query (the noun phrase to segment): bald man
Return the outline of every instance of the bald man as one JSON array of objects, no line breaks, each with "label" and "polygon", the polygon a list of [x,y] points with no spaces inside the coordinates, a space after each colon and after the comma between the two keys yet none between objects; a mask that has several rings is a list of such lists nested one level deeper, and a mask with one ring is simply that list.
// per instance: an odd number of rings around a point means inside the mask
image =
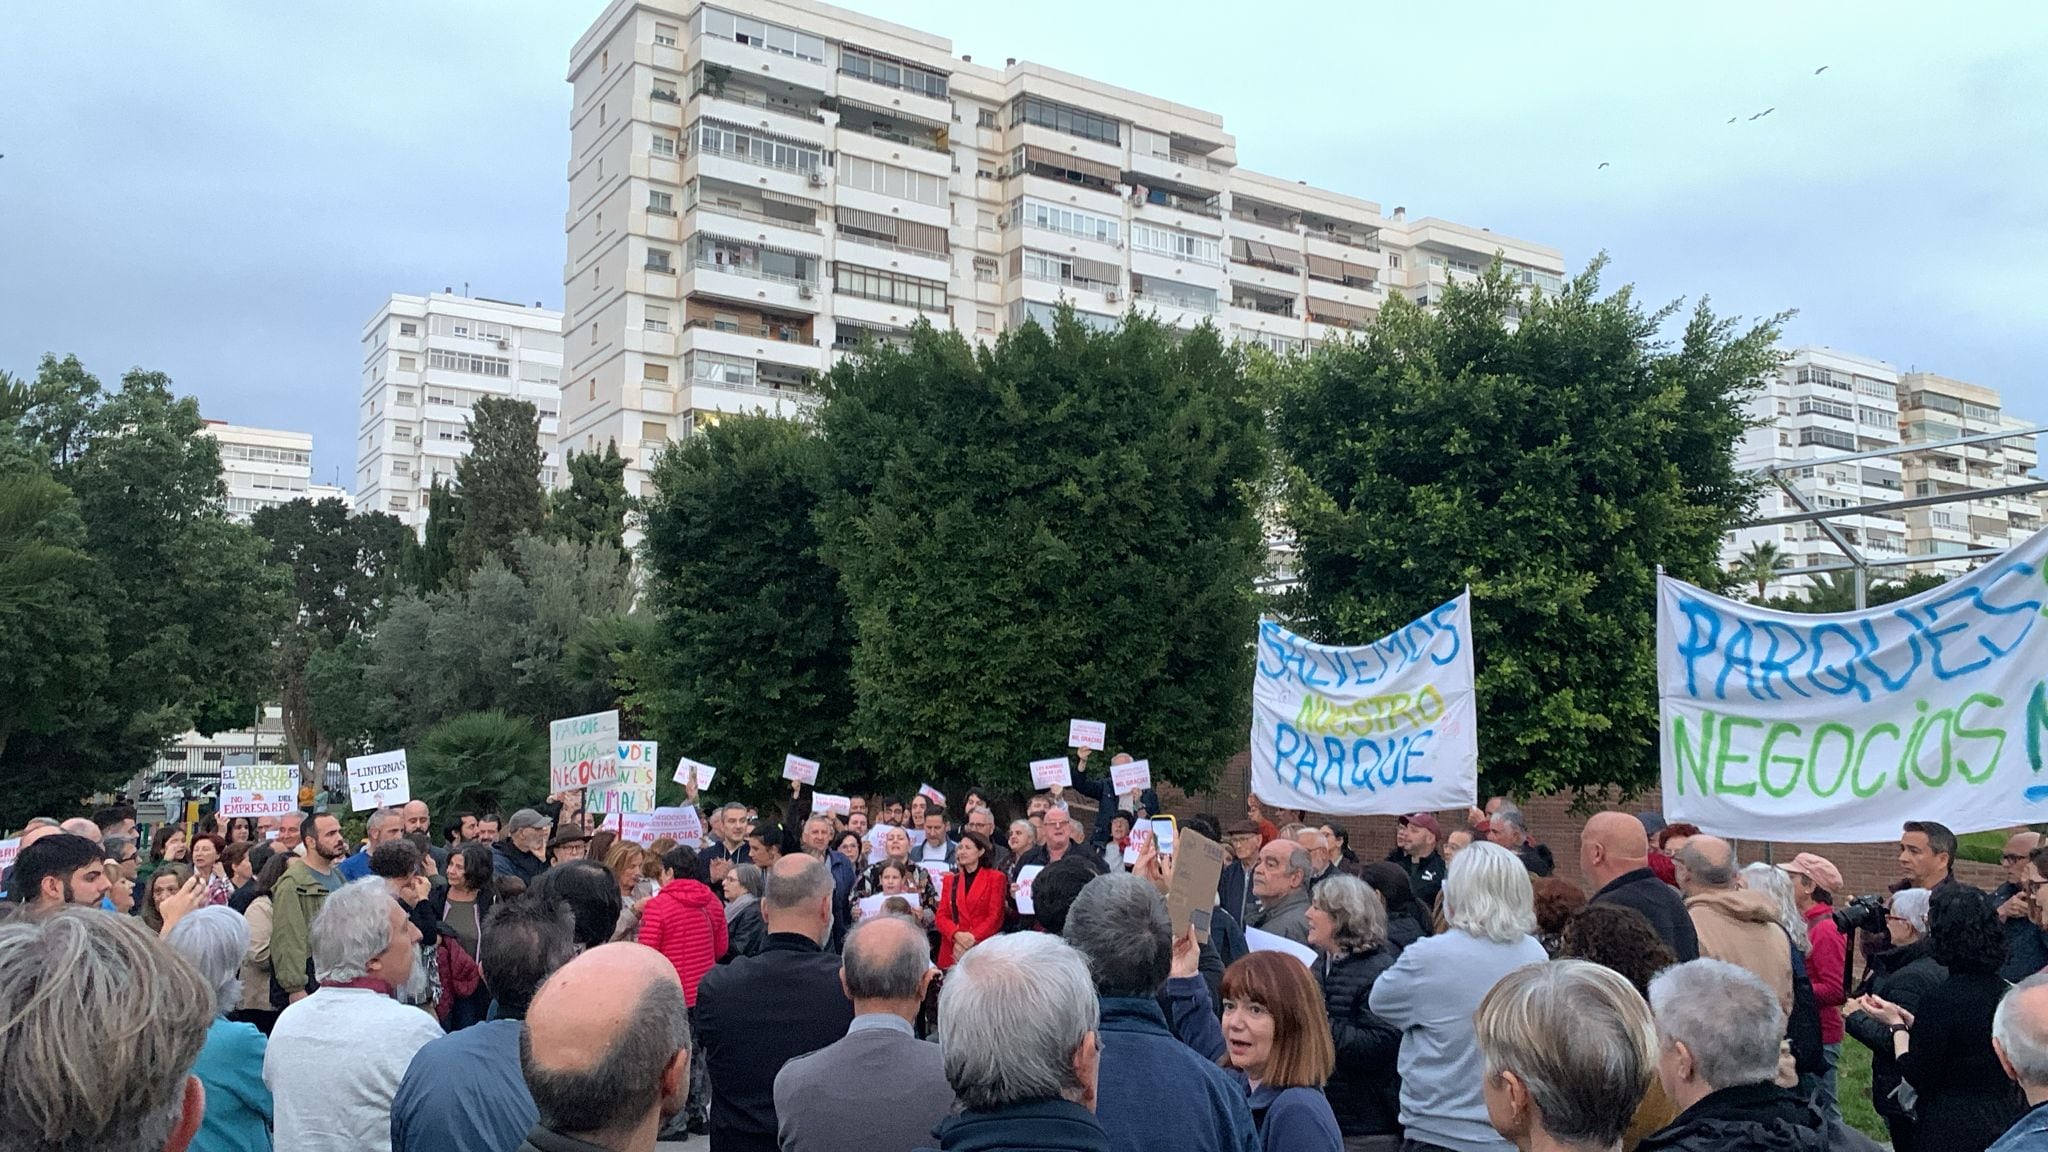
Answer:
[{"label": "bald man", "polygon": [[1769,895],[1741,888],[1732,845],[1717,836],[1700,835],[1691,837],[1675,858],[1677,875],[1698,940],[1700,955],[1749,969],[1775,991],[1786,1015],[1792,1011],[1794,990],[1789,939],[1780,924],[1778,905]]},{"label": "bald man", "polygon": [[613,1152],[653,1152],[663,1118],[680,1112],[686,1098],[690,1057],[687,1011],[676,970],[660,953],[635,943],[612,943],[589,950],[560,968],[542,987],[528,1008],[520,1052],[521,1068],[540,1118],[522,1149],[604,1149]]},{"label": "bald man", "polygon": [[1648,841],[1640,821],[1625,812],[1608,811],[1595,814],[1586,824],[1580,835],[1580,866],[1588,881],[1598,888],[1591,900],[1633,908],[1645,916],[1660,937],[1682,963],[1699,957],[1699,942],[1696,930],[1680,894],[1658,878],[1648,865]]}]

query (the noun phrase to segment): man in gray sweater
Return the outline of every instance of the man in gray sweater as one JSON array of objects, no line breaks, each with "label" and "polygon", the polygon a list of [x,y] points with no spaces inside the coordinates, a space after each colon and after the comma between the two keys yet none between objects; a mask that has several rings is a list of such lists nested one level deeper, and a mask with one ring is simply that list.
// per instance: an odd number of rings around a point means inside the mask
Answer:
[{"label": "man in gray sweater", "polygon": [[938,1045],[916,1039],[912,1027],[934,975],[925,933],[907,918],[891,915],[862,920],[846,937],[840,980],[854,1007],[855,1016],[843,1039],[785,1064],[774,1080],[773,1093],[780,1152],[904,1152],[934,1144],[932,1129],[953,1110],[954,1094],[946,1078]]},{"label": "man in gray sweater", "polygon": [[1250,926],[1297,943],[1306,943],[1308,932],[1306,914],[1310,903],[1308,889],[1311,865],[1309,853],[1295,842],[1282,839],[1270,842],[1261,848],[1253,877],[1253,892],[1259,901],[1260,911],[1248,920]]}]

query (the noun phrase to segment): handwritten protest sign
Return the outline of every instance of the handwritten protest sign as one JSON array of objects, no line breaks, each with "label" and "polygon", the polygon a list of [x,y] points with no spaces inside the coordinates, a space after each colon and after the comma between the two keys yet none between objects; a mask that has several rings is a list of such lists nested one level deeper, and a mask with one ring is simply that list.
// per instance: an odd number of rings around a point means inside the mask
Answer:
[{"label": "handwritten protest sign", "polygon": [[927,782],[919,787],[918,794],[924,797],[930,804],[942,807],[946,805],[946,796]]},{"label": "handwritten protest sign", "polygon": [[556,793],[570,792],[609,782],[617,778],[619,769],[619,714],[617,710],[555,720],[550,724],[550,791]]},{"label": "handwritten protest sign", "polygon": [[347,758],[346,767],[352,812],[403,804],[410,800],[409,773],[405,751],[401,749],[368,756]]},{"label": "handwritten protest sign", "polygon": [[790,753],[785,759],[783,778],[815,786],[820,766],[818,762]]},{"label": "handwritten protest sign", "polygon": [[685,845],[695,846],[701,843],[703,838],[703,827],[700,814],[694,804],[678,807],[656,807],[652,813],[648,829],[650,841],[666,837]]},{"label": "handwritten protest sign", "polygon": [[1123,764],[1113,765],[1111,771],[1112,786],[1115,794],[1119,796],[1151,789],[1153,784],[1148,760],[1134,760]]},{"label": "handwritten protest sign", "polygon": [[658,743],[653,741],[622,741],[617,745],[618,775],[613,781],[592,786],[586,790],[585,809],[598,814],[627,813],[641,814],[650,813],[655,806],[655,789],[658,761]]},{"label": "handwritten protest sign", "polygon": [[852,810],[850,797],[814,792],[812,796],[813,812],[819,814],[838,814],[844,816],[850,816]]},{"label": "handwritten protest sign", "polygon": [[611,822],[617,829],[621,840],[636,843],[644,848],[653,842],[652,826],[653,816],[651,812],[644,813],[622,813],[614,815]]},{"label": "handwritten protest sign", "polygon": [[1106,726],[1103,722],[1081,719],[1070,719],[1069,746],[1076,748],[1086,748],[1098,751],[1104,749],[1106,741]]},{"label": "handwritten protest sign", "polygon": [[1316,644],[1268,620],[1260,625],[1254,682],[1251,742],[1252,792],[1261,800],[1279,807],[1348,815],[1389,814],[1466,807],[1476,801],[1477,741],[1469,595],[1467,591],[1385,637],[1355,648]]},{"label": "handwritten protest sign", "polygon": [[942,861],[921,861],[920,865],[930,876],[935,886],[942,886],[946,877],[952,870],[951,866]]},{"label": "handwritten protest sign", "polygon": [[2048,819],[2048,583],[2044,583],[2048,533],[2042,533],[1971,573],[1911,598],[1859,612],[1819,615],[1786,613],[1719,597],[1672,578],[1659,578],[1658,652],[1663,800],[1666,815],[1726,837],[1848,843],[1894,839],[1905,820],[1936,820],[1961,833]]},{"label": "handwritten protest sign", "polygon": [[1032,892],[1035,880],[1044,869],[1044,865],[1029,865],[1020,868],[1013,889],[1013,898],[1018,912],[1023,915],[1031,915],[1035,914]]},{"label": "handwritten protest sign", "polygon": [[292,764],[224,763],[221,770],[221,790],[218,797],[217,814],[224,819],[248,817],[279,817],[297,813],[298,767]]},{"label": "handwritten protest sign", "polygon": [[1034,789],[1044,790],[1055,786],[1064,787],[1072,787],[1071,760],[1065,756],[1034,761],[1029,764]]},{"label": "handwritten protest sign", "polygon": [[678,766],[672,778],[675,783],[688,785],[690,781],[690,773],[695,772],[695,786],[700,791],[708,789],[718,770],[714,767],[685,757],[680,759]]},{"label": "handwritten protest sign", "polygon": [[19,838],[12,838],[0,840],[0,873],[12,867],[20,849]]}]

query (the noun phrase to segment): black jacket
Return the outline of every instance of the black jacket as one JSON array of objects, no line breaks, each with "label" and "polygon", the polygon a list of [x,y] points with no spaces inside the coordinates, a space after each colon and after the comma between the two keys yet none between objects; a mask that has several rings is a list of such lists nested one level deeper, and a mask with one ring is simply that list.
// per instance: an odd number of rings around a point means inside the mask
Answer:
[{"label": "black jacket", "polygon": [[[1869,958],[1869,972],[1857,995],[1873,993],[1917,1014],[1924,999],[1947,978],[1946,969],[1931,958],[1931,942],[1924,938],[1910,945],[1894,948]],[[1845,1032],[1872,1050],[1872,1101],[1876,1111],[1889,1120],[1909,1115],[1890,1094],[1900,1081],[1890,1029],[1865,1013],[1857,1012],[1844,1015]]]},{"label": "black jacket", "polygon": [[1680,894],[1656,876],[1650,868],[1644,867],[1623,874],[1600,889],[1592,898],[1593,903],[1610,903],[1634,909],[1646,917],[1659,937],[1682,964],[1699,958],[1699,945],[1696,930]]},{"label": "black jacket", "polygon": [[1406,852],[1397,846],[1389,852],[1386,860],[1403,868],[1409,877],[1411,890],[1417,901],[1424,908],[1432,907],[1447,875],[1448,866],[1440,853],[1433,851],[1419,861],[1411,859]]},{"label": "black jacket", "polygon": [[1672,1123],[1644,1138],[1636,1152],[1877,1152],[1879,1146],[1864,1135],[1825,1115],[1791,1091],[1768,1082],[1721,1089],[1708,1095],[1678,1115]]},{"label": "black jacket", "polygon": [[778,1140],[773,1095],[774,1078],[787,1061],[828,1046],[844,1036],[854,1013],[840,983],[840,960],[806,936],[772,932],[760,953],[712,968],[700,982],[696,1012],[697,1037],[712,1087],[710,1131],[712,1145],[722,1152],[777,1152]]},{"label": "black jacket", "polygon": [[1425,935],[1421,924],[1415,917],[1404,912],[1397,915],[1390,915],[1388,921],[1388,938],[1391,951],[1397,957],[1400,952]]},{"label": "black jacket", "polygon": [[1399,1116],[1401,1082],[1397,1067],[1402,1031],[1374,1015],[1367,1004],[1375,980],[1396,960],[1394,949],[1383,947],[1368,953],[1350,953],[1333,959],[1327,956],[1318,959],[1313,970],[1322,988],[1337,1061],[1324,1090],[1343,1136],[1392,1135],[1402,1132]]},{"label": "black jacket", "polygon": [[1918,1152],[1979,1152],[2005,1132],[2026,1110],[2018,1090],[2005,1075],[1991,1044],[1991,1020],[2007,984],[1995,973],[1954,972],[1927,993],[1916,1012],[1908,1052],[1896,1060],[1898,1071],[1917,1092]]},{"label": "black jacket", "polygon": [[1241,924],[1246,920],[1247,916],[1257,910],[1257,900],[1251,890],[1252,879],[1251,870],[1233,857],[1223,868],[1219,878],[1218,893],[1219,905]]},{"label": "black jacket", "polygon": [[[2048,940],[2027,916],[2002,921],[2007,944],[2007,960],[1999,975],[2009,983],[2016,983],[2048,966]],[[2006,883],[1992,893],[1993,904],[2001,906],[2019,891],[2018,885]]]},{"label": "black jacket", "polygon": [[938,1149],[948,1152],[1109,1152],[1110,1141],[1091,1110],[1062,1098],[1018,1104],[995,1111],[965,1111],[948,1117],[934,1129]]},{"label": "black jacket", "polygon": [[530,885],[536,877],[546,870],[547,864],[543,859],[512,847],[508,841],[501,841],[493,846],[493,877],[512,876]]},{"label": "black jacket", "polygon": [[1532,875],[1538,877],[1546,877],[1552,875],[1555,869],[1553,854],[1547,845],[1531,842],[1516,851],[1518,856]]}]

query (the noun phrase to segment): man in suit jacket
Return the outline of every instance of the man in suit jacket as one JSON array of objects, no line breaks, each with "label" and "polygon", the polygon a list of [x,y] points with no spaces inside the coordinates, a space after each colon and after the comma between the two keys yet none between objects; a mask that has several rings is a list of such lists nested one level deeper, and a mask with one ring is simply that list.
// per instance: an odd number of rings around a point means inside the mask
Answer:
[{"label": "man in suit jacket", "polygon": [[839,979],[839,959],[821,948],[832,926],[833,879],[822,862],[804,853],[781,857],[768,872],[760,902],[768,939],[761,953],[713,968],[700,982],[697,1009],[697,1041],[711,1081],[710,1152],[778,1152],[774,1083],[779,1070],[790,1060],[828,1046],[845,1035],[854,1011]]},{"label": "man in suit jacket", "polygon": [[788,1062],[774,1080],[774,1101],[781,1152],[907,1152],[932,1143],[932,1128],[953,1110],[954,1096],[946,1078],[937,1044],[916,1039],[912,1027],[934,975],[925,934],[916,924],[897,915],[864,919],[846,938],[840,981],[856,1013],[843,1038],[828,1047]]}]

